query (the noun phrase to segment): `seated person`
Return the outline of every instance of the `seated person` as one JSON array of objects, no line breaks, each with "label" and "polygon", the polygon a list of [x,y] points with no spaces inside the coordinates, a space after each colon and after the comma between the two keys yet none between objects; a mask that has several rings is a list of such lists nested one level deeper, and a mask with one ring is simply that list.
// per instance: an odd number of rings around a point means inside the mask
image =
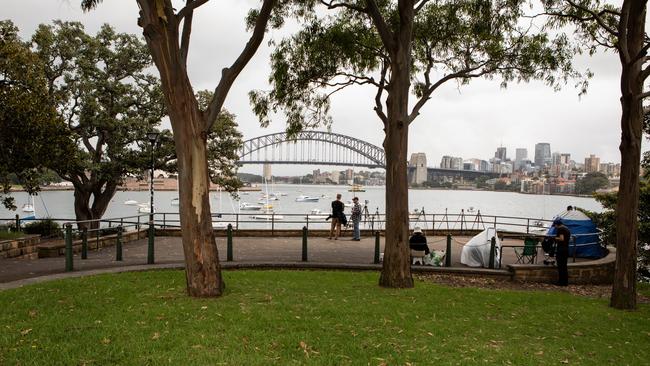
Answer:
[{"label": "seated person", "polygon": [[420,251],[424,250],[427,255],[431,252],[427,244],[427,240],[422,231],[420,227],[415,227],[412,235],[409,240],[410,249]]}]

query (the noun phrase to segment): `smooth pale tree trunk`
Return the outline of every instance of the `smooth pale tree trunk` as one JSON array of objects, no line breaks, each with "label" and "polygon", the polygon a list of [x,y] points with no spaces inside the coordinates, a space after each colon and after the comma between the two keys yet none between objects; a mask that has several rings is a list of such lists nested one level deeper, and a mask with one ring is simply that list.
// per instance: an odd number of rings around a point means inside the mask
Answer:
[{"label": "smooth pale tree trunk", "polygon": [[205,118],[199,108],[181,56],[178,32],[171,9],[165,9],[167,20],[160,18],[154,1],[140,1],[141,7],[147,7],[140,12],[139,22],[153,59],[160,74],[165,103],[173,130],[179,168],[179,208],[186,269],[187,294],[194,297],[212,297],[221,295],[225,286],[221,273],[216,243],[212,227],[209,199],[209,181],[206,146],[207,135]]},{"label": "smooth pale tree trunk", "polygon": [[401,26],[391,53],[391,80],[386,103],[387,109],[387,122],[385,126],[385,133],[384,148],[386,155],[386,224],[384,261],[379,281],[380,286],[395,288],[409,288],[414,286],[411,271],[410,250],[408,241],[409,227],[408,199],[407,164],[409,113],[409,105],[412,28],[414,15],[412,1],[400,1],[399,8]]},{"label": "smooth pale tree trunk", "polygon": [[615,308],[622,309],[636,309],[636,287],[637,279],[636,272],[637,260],[639,183],[643,117],[643,109],[641,96],[643,92],[642,62],[634,59],[640,54],[644,44],[646,11],[645,6],[647,1],[627,0],[623,3],[621,20],[627,18],[627,22],[620,21],[619,28],[619,34],[628,34],[625,38],[619,39],[619,43],[625,42],[627,47],[627,54],[631,56],[629,63],[619,51],[622,66],[621,81],[621,104],[622,108],[621,127],[622,132],[620,148],[621,154],[621,174],[617,205],[617,216],[616,220],[617,234],[617,248],[616,267],[610,305]]}]

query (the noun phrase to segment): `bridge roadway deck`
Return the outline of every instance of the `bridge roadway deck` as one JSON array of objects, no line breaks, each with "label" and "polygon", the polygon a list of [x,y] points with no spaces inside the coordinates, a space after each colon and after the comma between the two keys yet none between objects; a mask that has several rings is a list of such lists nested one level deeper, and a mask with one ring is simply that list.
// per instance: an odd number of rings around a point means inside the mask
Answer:
[{"label": "bridge roadway deck", "polygon": [[[302,254],[302,242],[300,237],[233,237],[233,263],[300,263]],[[351,241],[349,237],[332,240],[325,238],[315,237],[308,240],[308,258],[310,263],[319,263],[332,265],[341,264],[373,264],[375,241],[373,237],[365,237],[360,241]],[[81,271],[144,265],[147,259],[147,240],[143,239],[123,245],[123,261],[119,262],[115,261],[115,247],[106,247],[99,250],[88,251],[88,259],[82,261],[79,254],[74,255],[74,271]],[[64,257],[31,260],[17,259],[0,259],[0,283],[5,283],[64,272],[65,261]],[[155,237],[155,263],[160,264],[175,264],[182,265],[183,257],[181,241],[180,237]],[[452,243],[452,267],[466,267],[460,263],[460,253],[463,245],[470,237],[455,237]],[[430,249],[435,250],[444,250],[446,246],[445,237],[429,237]],[[502,264],[515,263],[515,256],[511,247],[503,253]],[[220,258],[226,259],[226,241],[223,237],[217,239]],[[502,244],[521,245],[520,241],[505,240]],[[381,241],[382,253],[384,244],[382,236]]]}]

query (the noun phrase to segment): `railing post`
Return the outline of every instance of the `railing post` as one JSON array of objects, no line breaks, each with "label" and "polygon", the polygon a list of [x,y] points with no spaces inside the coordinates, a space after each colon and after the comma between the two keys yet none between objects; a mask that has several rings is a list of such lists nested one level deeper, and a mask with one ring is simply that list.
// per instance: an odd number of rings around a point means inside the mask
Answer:
[{"label": "railing post", "polygon": [[305,225],[302,229],[302,261],[307,263],[308,259],[308,230],[306,226]]},{"label": "railing post", "polygon": [[137,229],[139,232],[140,228],[140,215],[138,215],[137,218]]},{"label": "railing post", "polygon": [[309,214],[307,214],[306,217],[306,227],[308,230],[309,222]]},{"label": "railing post", "polygon": [[148,234],[148,242],[147,259],[147,263],[150,264],[154,264],[154,243],[155,229],[153,223],[153,221],[149,221]]},{"label": "railing post", "polygon": [[20,224],[20,219],[19,214],[16,214],[15,217],[15,228],[16,232],[17,232],[21,231]]},{"label": "railing post", "polygon": [[497,224],[497,217],[495,214],[494,219],[494,228],[496,232]]},{"label": "railing post", "polygon": [[527,217],[526,233],[529,234],[530,224],[530,219],[528,218]]},{"label": "railing post", "polygon": [[495,253],[496,243],[496,239],[497,238],[493,237],[491,239],[490,251],[489,260],[489,267],[490,269],[494,269]]},{"label": "railing post", "polygon": [[120,219],[120,229],[122,229],[122,231],[124,227],[123,224],[123,219],[124,221],[123,217],[121,218]]},{"label": "railing post", "polygon": [[272,213],[271,231],[271,235],[274,236],[274,221],[275,213]]},{"label": "railing post", "polygon": [[123,260],[122,255],[122,231],[123,229],[121,225],[118,229],[116,237],[116,261],[121,261]]},{"label": "railing post", "polygon": [[233,241],[232,224],[228,224],[227,229],[227,261],[233,261]]},{"label": "railing post", "polygon": [[87,227],[84,227],[82,230],[82,242],[81,259],[87,259],[88,236],[88,231]]},{"label": "railing post", "polygon": [[573,247],[573,263],[577,262],[576,261],[577,253],[577,246],[575,238],[575,236],[571,236],[571,239]]},{"label": "railing post", "polygon": [[236,226],[235,226],[238,231],[239,229],[239,213],[236,213]]},{"label": "railing post", "polygon": [[166,213],[163,213],[163,229],[166,229]]},{"label": "railing post", "polygon": [[73,271],[73,258],[72,237],[72,225],[68,222],[65,226],[65,271]]},{"label": "railing post", "polygon": [[374,258],[374,262],[375,264],[379,264],[380,262],[380,235],[379,231],[376,231],[375,234],[375,245]]},{"label": "railing post", "polygon": [[451,258],[452,252],[451,245],[452,239],[451,234],[448,233],[447,236],[446,246],[445,263],[445,267],[451,267]]}]

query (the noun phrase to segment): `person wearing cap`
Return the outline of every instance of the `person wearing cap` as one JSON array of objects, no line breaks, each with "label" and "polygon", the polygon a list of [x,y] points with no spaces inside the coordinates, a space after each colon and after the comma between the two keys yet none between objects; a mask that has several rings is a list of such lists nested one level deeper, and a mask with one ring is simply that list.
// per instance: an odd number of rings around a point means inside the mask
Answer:
[{"label": "person wearing cap", "polygon": [[427,240],[422,231],[420,227],[415,227],[413,231],[413,235],[410,237],[409,241],[410,249],[420,251],[424,250],[427,256],[430,252],[429,248],[427,244]]},{"label": "person wearing cap", "polygon": [[569,252],[569,242],[571,234],[569,229],[563,224],[562,219],[558,217],[554,219],[552,225],[555,229],[555,237],[554,237],[556,245],[556,263],[558,270],[558,281],[556,284],[559,286],[568,286],[568,269],[567,265]]},{"label": "person wearing cap", "polygon": [[351,210],[351,214],[350,218],[353,224],[353,241],[361,241],[360,234],[360,229],[359,227],[361,219],[361,207],[358,201],[358,197],[355,197],[352,199],[353,203]]}]

